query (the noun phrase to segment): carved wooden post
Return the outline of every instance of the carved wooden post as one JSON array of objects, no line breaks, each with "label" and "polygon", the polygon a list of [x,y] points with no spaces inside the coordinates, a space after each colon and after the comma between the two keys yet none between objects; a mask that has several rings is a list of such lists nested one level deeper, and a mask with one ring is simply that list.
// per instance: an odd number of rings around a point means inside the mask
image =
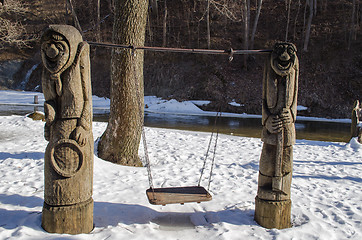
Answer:
[{"label": "carved wooden post", "polygon": [[[34,104],[38,104],[39,103],[38,99],[38,95],[35,95],[34,98]],[[38,111],[38,107],[36,106],[34,106],[34,113]]]},{"label": "carved wooden post", "polygon": [[360,107],[359,100],[356,100],[354,103],[354,105],[351,116],[351,138],[355,137],[359,137],[358,141],[359,140],[360,140],[361,131],[362,131],[360,126],[360,116],[362,112],[362,110]]},{"label": "carved wooden post", "polygon": [[71,26],[65,25],[51,25],[44,33],[42,37],[41,53],[43,63],[42,84],[45,100],[44,107],[46,118],[44,133],[45,138],[49,141],[45,153],[44,174],[45,178],[44,201],[42,216],[42,226],[46,231],[54,233],[67,233],[71,234],[88,233],[93,229],[93,201],[92,197],[93,177],[93,146],[92,123],[92,108],[89,51],[89,45],[83,41],[82,37],[78,30]]},{"label": "carved wooden post", "polygon": [[292,176],[292,164],[293,160],[292,147],[295,142],[295,130],[294,123],[296,119],[299,64],[296,54],[296,48],[293,44],[282,42],[275,44],[273,51],[267,60],[264,71],[263,84],[263,92],[262,123],[263,127],[262,134],[263,147],[260,159],[259,169],[258,190],[255,206],[255,219],[262,227],[283,229],[291,226],[291,208],[290,191]]}]

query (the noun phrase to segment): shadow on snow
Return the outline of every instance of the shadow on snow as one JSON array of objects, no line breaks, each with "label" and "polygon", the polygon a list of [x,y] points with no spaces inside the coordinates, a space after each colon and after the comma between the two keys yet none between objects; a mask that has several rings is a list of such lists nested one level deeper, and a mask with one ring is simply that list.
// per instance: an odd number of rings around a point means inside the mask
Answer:
[{"label": "shadow on snow", "polygon": [[39,160],[44,159],[44,152],[30,152],[12,153],[0,152],[0,161],[3,160],[5,160],[9,158],[16,159],[30,159]]},{"label": "shadow on snow", "polygon": [[[244,209],[232,208],[219,211],[205,212],[190,212],[186,213],[172,212],[160,212],[145,206],[134,204],[128,204],[105,202],[94,202],[94,220],[95,228],[104,228],[110,226],[116,227],[120,224],[130,225],[135,224],[145,224],[154,223],[159,225],[160,229],[167,230],[193,228],[196,226],[211,226],[216,223],[227,223],[235,225],[256,225],[253,219],[254,209]],[[0,202],[2,206],[0,209],[0,227],[7,229],[15,229],[22,226],[30,227],[38,231],[44,231],[41,227],[41,211],[39,211],[43,204],[43,199],[38,197],[30,196],[23,196],[16,194],[10,195],[0,194]],[[3,208],[5,204],[14,206],[30,208],[28,210],[12,210],[11,207]]]}]

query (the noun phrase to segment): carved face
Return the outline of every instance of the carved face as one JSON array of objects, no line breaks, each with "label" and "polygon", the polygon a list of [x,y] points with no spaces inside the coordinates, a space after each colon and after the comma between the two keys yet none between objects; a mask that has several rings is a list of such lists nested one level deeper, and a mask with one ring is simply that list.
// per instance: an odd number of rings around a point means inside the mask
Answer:
[{"label": "carved face", "polygon": [[43,38],[43,42],[41,46],[41,52],[42,58],[44,65],[50,72],[55,73],[59,72],[66,64],[68,62],[70,53],[68,42],[65,40],[64,36],[54,32],[50,32],[45,36]]},{"label": "carved face", "polygon": [[274,71],[279,75],[284,76],[289,74],[292,70],[294,66],[296,59],[296,48],[293,44],[289,43],[276,43],[274,47],[271,57],[271,65]]}]

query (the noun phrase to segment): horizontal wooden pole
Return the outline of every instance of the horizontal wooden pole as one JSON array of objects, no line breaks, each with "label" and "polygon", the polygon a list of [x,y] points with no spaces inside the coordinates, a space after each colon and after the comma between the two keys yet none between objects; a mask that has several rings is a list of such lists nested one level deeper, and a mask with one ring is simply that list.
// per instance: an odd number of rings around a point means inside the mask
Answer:
[{"label": "horizontal wooden pole", "polygon": [[225,50],[202,49],[192,49],[178,48],[158,47],[136,46],[131,45],[127,45],[108,43],[103,43],[87,41],[90,45],[103,47],[120,48],[138,50],[143,50],[161,52],[187,53],[202,54],[218,54],[233,55],[254,54],[263,54],[272,52],[273,51],[269,49],[255,50],[233,50],[232,48]]}]

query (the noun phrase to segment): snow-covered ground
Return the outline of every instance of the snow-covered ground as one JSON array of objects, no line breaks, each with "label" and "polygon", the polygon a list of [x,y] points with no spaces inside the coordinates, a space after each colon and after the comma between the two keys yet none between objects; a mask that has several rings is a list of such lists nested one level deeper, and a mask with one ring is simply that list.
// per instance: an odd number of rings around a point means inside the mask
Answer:
[{"label": "snow-covered ground", "polygon": [[[145,192],[148,187],[147,169],[115,165],[94,157],[94,229],[90,234],[72,235],[50,234],[41,229],[41,215],[44,183],[43,172],[44,153],[47,142],[43,138],[43,123],[21,116],[0,116],[0,239],[184,239],[328,239],[362,239],[362,176],[362,146],[353,138],[349,143],[325,142],[298,140],[294,148],[294,161],[292,191],[292,228],[282,230],[261,228],[253,219],[257,187],[258,163],[262,145],[261,139],[223,135],[219,136],[215,167],[210,190],[214,200],[209,202],[180,205],[155,206],[148,203]],[[152,128],[146,128],[146,134],[155,187],[196,185],[198,180],[210,134],[208,133]],[[93,130],[95,139],[101,135],[106,127],[106,123],[93,122]],[[18,102],[31,103],[34,99],[23,92],[18,98]],[[171,109],[175,109],[178,103],[163,102]],[[5,101],[2,96],[4,92],[0,90],[0,103]],[[184,113],[192,110],[185,106]],[[201,184],[207,186],[206,178]],[[143,156],[142,145],[139,154]],[[211,168],[209,162],[206,173]]]}]

